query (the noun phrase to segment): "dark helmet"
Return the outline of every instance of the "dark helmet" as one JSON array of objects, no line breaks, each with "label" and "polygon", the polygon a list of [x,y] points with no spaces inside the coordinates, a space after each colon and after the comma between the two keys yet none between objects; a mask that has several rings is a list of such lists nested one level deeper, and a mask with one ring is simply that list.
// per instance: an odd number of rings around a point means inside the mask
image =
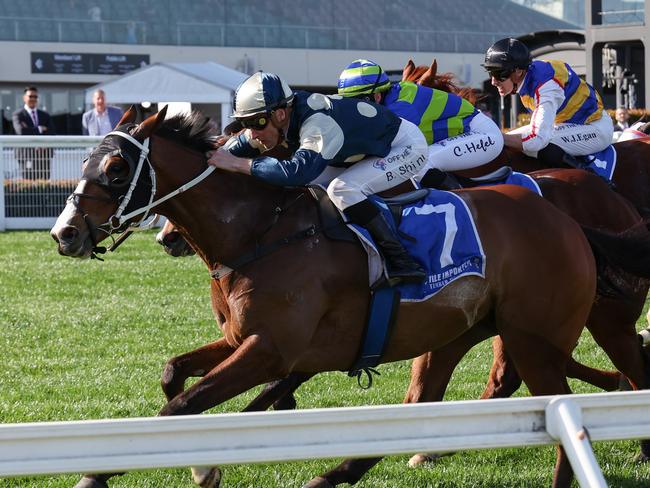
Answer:
[{"label": "dark helmet", "polygon": [[516,69],[527,69],[532,61],[532,58],[529,50],[523,42],[513,38],[507,38],[499,40],[495,43],[487,50],[484,63],[482,65],[487,71],[497,70],[508,71],[512,72]]}]

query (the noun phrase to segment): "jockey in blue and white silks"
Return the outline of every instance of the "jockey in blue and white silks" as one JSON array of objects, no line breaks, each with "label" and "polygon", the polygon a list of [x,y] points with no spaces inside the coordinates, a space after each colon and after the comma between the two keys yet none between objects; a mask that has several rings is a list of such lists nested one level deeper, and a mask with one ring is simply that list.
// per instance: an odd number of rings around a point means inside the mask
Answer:
[{"label": "jockey in blue and white silks", "polygon": [[481,166],[495,159],[503,149],[503,137],[499,128],[491,119],[475,108],[473,104],[455,94],[405,81],[391,84],[388,77],[380,66],[372,61],[359,59],[347,66],[340,75],[338,83],[338,93],[343,96],[364,99],[383,105],[400,117],[417,125],[425,136],[429,145],[429,154],[427,166],[416,179],[421,179],[428,170],[435,169],[439,171],[429,171],[425,185],[440,188],[446,187],[444,182],[451,183],[440,171],[457,171]]},{"label": "jockey in blue and white silks", "polygon": [[[294,93],[282,79],[274,74],[259,72],[252,75],[240,85],[235,95],[233,115],[246,130],[238,136],[231,139],[224,147],[211,155],[209,163],[220,168],[249,174],[268,183],[281,186],[300,186],[314,182],[325,184],[330,198],[349,220],[366,228],[374,239],[385,259],[389,283],[418,282],[426,277],[421,267],[406,251],[395,234],[394,230],[367,196],[386,190],[410,179],[425,165],[427,157],[427,142],[417,126],[398,117],[385,108],[370,103],[299,91]],[[291,158],[282,160],[262,155],[262,151],[273,147],[285,141],[293,154]],[[340,168],[336,177],[330,176],[332,168]]]},{"label": "jockey in blue and white silks", "polygon": [[593,87],[580,78],[567,64],[561,61],[533,61],[527,47],[517,39],[508,38],[498,41],[488,49],[483,65],[490,75],[491,81],[501,96],[518,93],[524,106],[532,113],[530,123],[505,135],[505,144],[551,165],[567,160],[565,156],[582,156],[596,153],[605,149],[611,144],[613,133],[613,122],[603,108],[602,99]]}]

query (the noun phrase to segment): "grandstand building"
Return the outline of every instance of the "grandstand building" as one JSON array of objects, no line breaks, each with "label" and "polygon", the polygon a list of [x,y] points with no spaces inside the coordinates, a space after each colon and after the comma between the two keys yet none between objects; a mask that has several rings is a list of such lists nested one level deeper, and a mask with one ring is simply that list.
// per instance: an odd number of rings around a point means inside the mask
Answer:
[{"label": "grandstand building", "polygon": [[585,7],[588,12],[585,33],[586,40],[585,44],[588,78],[603,95],[605,106],[609,108],[621,107],[634,108],[645,108],[650,106],[650,76],[645,75],[650,62],[650,53],[644,46],[644,40],[650,38],[650,27],[645,23],[647,2],[640,0],[586,0]]},{"label": "grandstand building", "polygon": [[[520,35],[542,30],[577,29],[575,25],[507,0],[467,0],[452,4],[444,0],[360,0],[353,2],[338,0],[294,0],[290,2],[265,2],[250,0],[0,0],[0,96],[4,133],[11,133],[10,114],[22,105],[22,89],[27,84],[37,85],[41,94],[41,106],[53,114],[58,134],[79,133],[81,113],[87,109],[85,91],[89,86],[108,81],[148,64],[210,61],[247,73],[260,69],[280,73],[292,86],[317,90],[332,90],[341,69],[355,58],[365,57],[375,60],[387,70],[400,70],[409,57],[419,64],[430,63],[435,56],[441,71],[452,71],[467,85],[480,89],[486,77],[480,66],[486,48],[499,38]],[[200,107],[219,121],[218,107]]]}]

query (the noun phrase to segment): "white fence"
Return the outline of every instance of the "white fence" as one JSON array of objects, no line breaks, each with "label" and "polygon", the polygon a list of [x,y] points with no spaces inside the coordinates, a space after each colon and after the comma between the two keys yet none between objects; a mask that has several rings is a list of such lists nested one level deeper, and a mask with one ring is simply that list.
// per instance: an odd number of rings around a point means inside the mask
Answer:
[{"label": "white fence", "polygon": [[74,189],[81,174],[81,164],[89,151],[101,141],[102,137],[82,136],[0,136],[0,174],[4,183],[0,186],[0,231],[7,229],[49,229],[65,205],[65,199]]},{"label": "white fence", "polygon": [[9,476],[85,472],[108,472],[152,468],[269,462],[339,457],[360,457],[421,452],[445,452],[459,450],[543,445],[562,443],[568,454],[580,485],[593,488],[607,486],[591,449],[589,438],[594,441],[650,438],[650,392],[621,392],[615,393],[383,406],[305,410],[301,411],[230,414],[0,425],[0,476]]}]

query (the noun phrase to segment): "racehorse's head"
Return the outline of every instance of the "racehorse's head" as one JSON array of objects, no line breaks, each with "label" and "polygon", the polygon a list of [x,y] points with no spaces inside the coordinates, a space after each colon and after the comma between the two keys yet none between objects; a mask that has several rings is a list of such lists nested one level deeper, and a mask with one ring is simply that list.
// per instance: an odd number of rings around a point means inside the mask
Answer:
[{"label": "racehorse's head", "polygon": [[195,254],[194,250],[171,221],[167,220],[160,232],[156,236],[156,240],[164,249],[168,254],[174,257],[190,256]]},{"label": "racehorse's head", "polygon": [[66,206],[51,231],[51,235],[58,245],[59,253],[66,256],[87,258],[93,256],[97,249],[97,244],[113,233],[123,232],[133,221],[140,222],[146,215],[135,215],[129,218],[129,213],[150,203],[155,188],[155,176],[147,158],[149,138],[165,120],[166,108],[146,120],[139,125],[133,124],[137,113],[132,106],[122,118],[114,131],[106,135],[98,147],[93,150],[82,166],[82,177],[75,190],[68,199]]}]

